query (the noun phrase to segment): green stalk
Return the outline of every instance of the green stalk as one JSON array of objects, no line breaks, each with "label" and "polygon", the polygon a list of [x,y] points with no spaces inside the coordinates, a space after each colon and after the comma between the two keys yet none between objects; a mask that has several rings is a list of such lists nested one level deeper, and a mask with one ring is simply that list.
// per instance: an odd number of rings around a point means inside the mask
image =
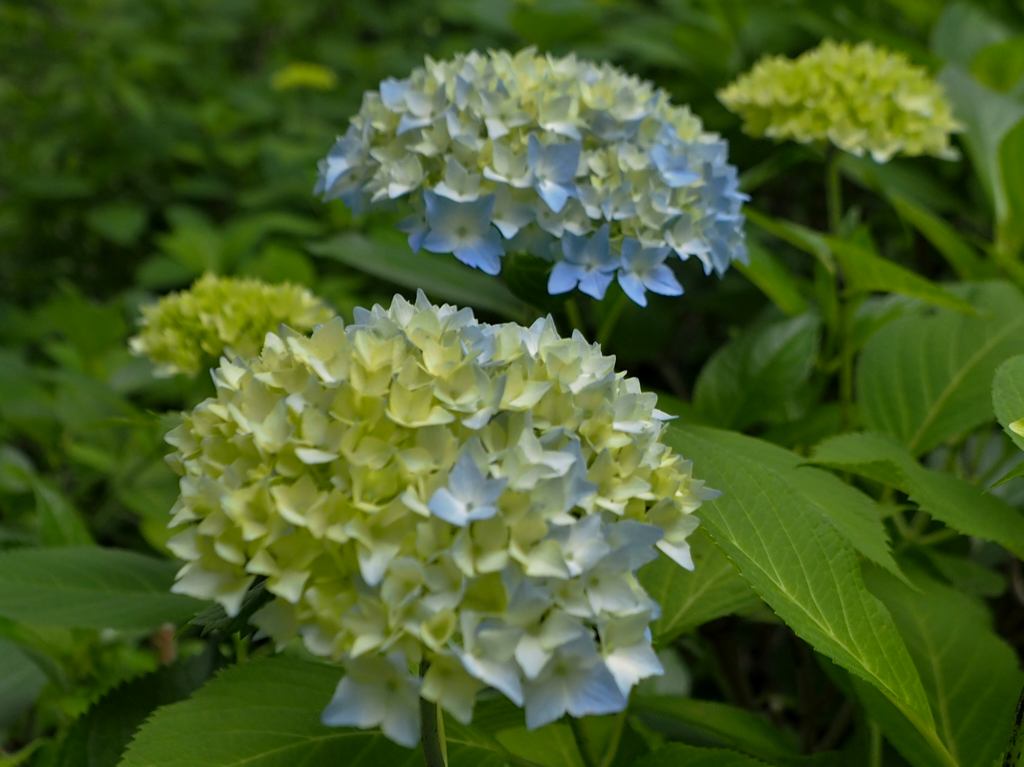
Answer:
[{"label": "green stalk", "polygon": [[568,720],[569,724],[585,767],[597,767],[587,747],[587,738],[581,727],[579,720],[569,715]]},{"label": "green stalk", "polygon": [[[421,733],[421,741],[426,767],[447,767],[445,753],[443,722],[440,712],[436,704],[421,697],[420,701]],[[428,662],[424,658],[420,665],[420,677],[425,676],[428,666]]]},{"label": "green stalk", "polygon": [[[839,396],[842,426],[846,429],[852,425],[852,412],[854,392],[852,329],[855,305],[852,299],[844,293],[842,269],[837,261],[835,271],[835,287],[838,306],[838,320],[836,330],[836,344],[838,348],[839,364]],[[841,153],[831,146],[827,153],[825,182],[827,215],[830,232],[833,237],[839,237],[841,233],[843,214],[842,185],[840,166]]]},{"label": "green stalk", "polygon": [[616,295],[610,308],[600,324],[596,339],[598,344],[604,347],[607,342],[610,338],[621,316],[626,304],[627,297],[623,291],[616,291]]},{"label": "green stalk", "polygon": [[426,767],[446,767],[443,744],[443,736],[439,719],[439,712],[436,704],[421,697],[420,702],[421,726],[421,739]]},{"label": "green stalk", "polygon": [[581,310],[578,302],[575,297],[571,297],[566,300],[564,305],[567,318],[572,328],[578,330],[582,333],[586,334],[586,329]]}]

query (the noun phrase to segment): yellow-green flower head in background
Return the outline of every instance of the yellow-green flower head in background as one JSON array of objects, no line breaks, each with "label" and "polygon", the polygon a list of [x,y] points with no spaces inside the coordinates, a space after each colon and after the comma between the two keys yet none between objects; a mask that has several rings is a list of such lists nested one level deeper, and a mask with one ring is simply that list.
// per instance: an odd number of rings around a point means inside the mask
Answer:
[{"label": "yellow-green flower head in background", "polygon": [[325,91],[334,89],[337,84],[337,77],[332,70],[317,63],[297,61],[290,63],[274,72],[271,79],[271,86],[274,91],[307,90]]},{"label": "yellow-green flower head in background", "polygon": [[451,254],[468,265],[498,275],[506,252],[530,252],[555,263],[547,289],[552,295],[578,289],[600,300],[614,278],[637,304],[646,305],[646,291],[676,296],[683,292],[669,265],[670,256],[699,258],[706,272],[722,273],[734,259],[746,260],[737,170],[727,162],[727,144],[716,135],[703,132],[701,121],[686,108],[671,104],[666,92],[611,65],[540,55],[529,49],[513,54],[504,51],[472,52],[442,62],[429,59],[406,78],[384,80],[377,91],[367,92],[346,133],[321,162],[317,191],[326,199],[340,198],[355,209],[401,199],[414,213],[406,223],[411,248]]},{"label": "yellow-green flower head in background", "polygon": [[207,273],[187,290],[171,294],[143,308],[139,333],[129,341],[132,352],[148,358],[155,364],[157,375],[168,376],[177,374],[194,375],[210,365],[222,354],[250,356],[258,353],[268,332],[275,330],[283,323],[305,332],[332,318],[333,311],[305,288],[291,284],[270,285],[255,279],[220,277]]},{"label": "yellow-green flower head in background", "polygon": [[[341,662],[347,670],[322,718],[328,724],[380,728],[391,740],[410,746],[419,741],[418,699],[433,700],[460,721],[470,722],[476,694],[489,686],[525,709],[528,727],[537,727],[559,718],[622,711],[631,688],[642,678],[661,673],[648,627],[659,611],[633,574],[660,550],[684,567],[692,567],[687,538],[698,522],[691,513],[712,493],[691,476],[691,465],[661,441],[666,415],[656,409],[656,396],[614,369],[614,360],[578,335],[560,337],[549,317],[527,326],[477,323],[470,310],[431,305],[421,292],[414,305],[397,296],[389,309],[358,310],[350,327],[336,317],[307,336],[287,329],[270,335],[258,359],[224,360],[214,374],[217,393],[190,412],[167,439],[177,450],[169,459],[181,475],[171,548],[185,563],[174,590],[217,601],[232,615],[258,579],[273,597],[252,620],[280,646],[299,636],[310,652]],[[429,668],[422,680],[416,671],[424,660]]]},{"label": "yellow-green flower head in background", "polygon": [[958,156],[950,141],[951,133],[961,130],[940,84],[923,68],[912,64],[902,53],[894,53],[865,42],[856,45],[827,41],[793,60],[776,55],[763,58],[754,67],[719,93],[721,102],[744,120],[744,129],[749,135],[802,142],[829,142],[854,155],[870,154],[876,162],[885,162],[896,155],[929,155],[952,160]]}]

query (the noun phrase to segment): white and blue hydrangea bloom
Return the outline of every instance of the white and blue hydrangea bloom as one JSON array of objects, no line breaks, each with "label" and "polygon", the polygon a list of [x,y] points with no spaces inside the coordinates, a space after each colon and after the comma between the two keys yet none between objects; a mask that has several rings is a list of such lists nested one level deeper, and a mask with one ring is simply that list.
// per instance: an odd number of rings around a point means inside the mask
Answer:
[{"label": "white and blue hydrangea bloom", "polygon": [[[685,107],[673,105],[665,92],[610,65],[541,55],[529,48],[514,54],[502,51],[474,52],[443,61],[429,59],[406,78],[385,80],[378,91],[366,92],[360,111],[321,164],[316,191],[326,199],[341,199],[356,209],[391,202],[408,207],[413,215],[404,225],[412,248],[453,254],[464,263],[496,275],[506,253],[526,251],[551,262],[553,269],[565,261],[579,267],[556,241],[566,236],[591,237],[607,229],[608,264],[569,286],[599,299],[616,278],[633,301],[645,306],[647,292],[678,296],[675,279],[664,278],[674,259],[699,258],[706,274],[722,274],[734,260],[746,260],[741,194],[735,168],[728,163],[726,142],[703,130],[700,120]],[[556,293],[579,269],[563,270],[549,285]],[[666,247],[667,259],[649,266],[650,254]],[[635,241],[645,255],[638,262]]]},{"label": "white and blue hydrangea bloom", "polygon": [[[259,581],[270,598],[251,619],[280,648],[294,641],[345,669],[322,717],[327,725],[378,729],[394,742],[413,747],[420,738],[420,699],[433,702],[460,722],[471,722],[476,698],[489,688],[525,710],[526,724],[536,728],[562,717],[621,712],[637,682],[661,672],[649,628],[660,609],[638,580],[636,571],[661,553],[692,569],[688,539],[698,521],[693,513],[712,494],[664,440],[666,415],[656,409],[657,397],[614,368],[614,360],[577,332],[562,338],[550,316],[530,325],[480,323],[469,310],[430,304],[421,293],[414,304],[397,297],[389,308],[356,309],[351,326],[334,317],[307,336],[284,327],[268,335],[259,357],[224,359],[213,375],[217,393],[191,410],[167,440],[177,449],[169,460],[182,476],[169,547],[185,562],[173,590],[217,602],[237,616],[247,592]],[[603,265],[608,249],[607,226],[604,235],[580,236],[580,251]],[[648,274],[662,254],[631,255],[634,272]],[[454,168],[448,186],[465,191],[465,181]]]}]

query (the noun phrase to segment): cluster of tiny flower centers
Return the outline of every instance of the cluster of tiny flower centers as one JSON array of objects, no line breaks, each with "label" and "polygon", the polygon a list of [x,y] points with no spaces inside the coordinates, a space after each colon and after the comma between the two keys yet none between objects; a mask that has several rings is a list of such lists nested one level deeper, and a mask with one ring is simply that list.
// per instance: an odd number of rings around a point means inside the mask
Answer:
[{"label": "cluster of tiny flower centers", "polygon": [[807,143],[827,140],[843,150],[859,156],[867,152],[878,162],[884,162],[896,155],[930,155],[953,160],[958,155],[950,143],[950,134],[960,129],[941,87],[922,67],[912,65],[904,55],[878,48],[869,43],[852,44],[827,41],[793,60],[778,56],[762,58],[752,69],[720,92],[719,97],[726,107],[743,118],[745,131],[752,135]]},{"label": "cluster of tiny flower centers", "polygon": [[[691,568],[687,537],[697,524],[691,513],[711,492],[691,476],[691,465],[661,441],[666,416],[655,408],[656,400],[578,334],[563,339],[548,317],[531,325],[477,323],[470,310],[431,305],[421,293],[414,305],[397,296],[389,309],[357,310],[352,326],[334,318],[308,336],[286,330],[269,335],[258,359],[223,361],[214,374],[217,395],[199,404],[167,438],[176,449],[169,459],[182,478],[171,525],[179,530],[170,547],[185,561],[175,591],[218,601],[233,615],[258,579],[273,598],[254,615],[254,623],[280,645],[300,636],[309,651],[344,663],[347,671],[323,717],[327,724],[380,728],[393,740],[410,746],[418,742],[420,695],[468,723],[478,691],[489,686],[525,708],[527,724],[535,728],[568,713],[579,716],[623,710],[629,690],[642,678],[661,672],[648,627],[659,611],[634,574],[660,551]],[[424,661],[430,667],[422,680],[415,671]]]},{"label": "cluster of tiny flower centers", "polygon": [[412,249],[454,254],[461,261],[491,274],[499,273],[505,252],[529,252],[555,263],[547,289],[554,295],[577,289],[601,299],[614,278],[637,304],[646,305],[646,291],[675,296],[683,291],[666,261],[673,252],[684,260],[695,255],[709,272],[722,273],[732,260],[746,258],[736,169],[727,163],[727,146],[718,136],[703,132],[700,120],[684,107],[673,106],[663,91],[610,65],[539,55],[529,49],[513,54],[501,51],[460,55],[448,61],[429,60],[407,78],[385,80],[378,91],[366,93],[359,113],[321,164],[317,191],[327,199],[340,198],[354,208],[405,197],[414,213],[407,223]]},{"label": "cluster of tiny flower centers", "polygon": [[133,353],[150,358],[159,375],[194,374],[214,363],[223,353],[250,356],[259,352],[266,334],[284,324],[305,332],[333,317],[333,311],[306,289],[292,284],[270,285],[254,279],[224,278],[207,273],[188,290],[171,294],[148,306],[143,307],[140,332],[129,341]]}]

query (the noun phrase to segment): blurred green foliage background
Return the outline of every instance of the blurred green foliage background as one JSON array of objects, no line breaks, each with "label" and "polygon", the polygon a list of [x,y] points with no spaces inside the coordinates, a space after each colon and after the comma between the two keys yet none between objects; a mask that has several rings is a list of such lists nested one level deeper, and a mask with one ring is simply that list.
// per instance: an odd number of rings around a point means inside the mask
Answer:
[{"label": "blurred green foliage background", "polygon": [[[139,304],[211,271],[304,283],[343,311],[387,297],[395,288],[372,263],[376,254],[404,248],[389,212],[354,218],[339,204],[324,205],[311,195],[316,166],[368,90],[387,76],[402,76],[424,59],[473,48],[537,46],[540,50],[606,59],[656,81],[727,139],[757,212],[824,228],[824,203],[814,150],[746,139],[714,93],[765,53],[798,53],[825,38],[874,40],[936,70],[952,68],[953,102],[968,109],[967,163],[898,161],[886,166],[846,157],[855,241],[932,279],[1008,275],[1022,281],[1018,256],[1024,195],[992,158],[992,136],[1024,117],[1024,3],[1014,0],[952,5],[928,0],[439,0],[303,0],[5,0],[0,12],[0,545],[98,543],[142,549],[160,548],[177,485],[163,464],[165,420],[153,414],[195,401],[210,384],[154,379],[147,364],[126,351]],[[755,317],[778,313],[759,288],[769,278],[732,272],[721,282],[690,280],[684,301],[657,301],[646,316],[630,308],[610,345],[622,365],[664,390],[688,398],[697,372],[714,350]],[[29,638],[49,656],[48,672],[24,683],[20,689],[46,689],[45,702],[27,722],[19,706],[0,707],[0,739],[19,746],[68,724],[105,690],[157,662],[148,646],[111,645],[102,637],[57,629]],[[724,425],[757,428],[798,449],[827,433],[835,412],[779,403],[779,415]],[[807,278],[788,294],[796,309],[812,294],[809,263],[800,250],[752,227],[754,249],[771,246],[773,263]],[[324,242],[344,232],[347,259],[331,258]],[[25,641],[22,628],[0,621],[0,635]]]}]

